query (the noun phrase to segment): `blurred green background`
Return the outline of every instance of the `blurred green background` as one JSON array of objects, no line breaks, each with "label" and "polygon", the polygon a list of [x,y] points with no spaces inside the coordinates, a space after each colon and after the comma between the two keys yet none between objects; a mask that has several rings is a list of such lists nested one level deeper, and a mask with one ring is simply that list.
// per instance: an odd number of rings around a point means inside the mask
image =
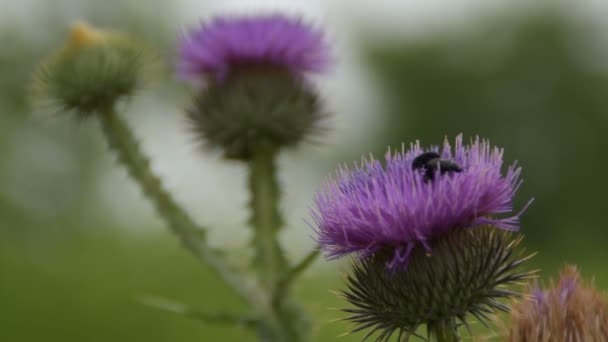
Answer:
[{"label": "blurred green background", "polygon": [[[337,62],[353,60],[340,53],[356,55],[357,63],[330,76],[328,102],[345,112],[337,115],[334,138],[326,145],[303,148],[285,159],[286,213],[291,217],[285,240],[295,259],[313,244],[305,220],[312,193],[301,188],[314,189],[338,163],[352,161],[369,152],[382,155],[386,148],[419,139],[425,144],[440,143],[445,135],[482,136],[505,148],[507,161],[519,160],[525,181],[516,203],[519,208],[531,197],[537,199],[522,219],[526,249],[540,252],[529,267],[541,269],[543,278],[555,277],[564,263],[574,263],[601,288],[608,288],[606,209],[608,154],[605,134],[608,124],[608,41],[600,24],[564,6],[530,7],[471,16],[461,23],[411,36],[398,34],[387,40],[354,25],[348,32],[342,19],[321,13],[322,25],[330,28],[338,22],[354,44],[338,50]],[[173,62],[176,36],[192,19],[182,21],[184,12],[192,12],[190,2],[147,2],[143,8],[138,1],[28,1],[17,4],[2,0],[0,5],[9,10],[0,23],[0,195],[0,341],[229,341],[254,340],[246,330],[204,324],[148,308],[136,301],[141,296],[156,295],[179,300],[204,309],[238,310],[242,304],[178,245],[132,186],[126,196],[118,189],[128,182],[121,170],[115,169],[94,124],[69,122],[65,118],[30,108],[26,95],[29,78],[38,61],[64,39],[68,25],[76,19],[137,34],[157,47],[168,66]],[[195,187],[195,194],[182,197],[202,218],[211,211],[205,205],[218,197],[220,205],[231,204],[209,221],[220,226],[216,244],[228,246],[239,257],[248,255],[246,240],[233,242],[230,235],[247,229],[222,226],[236,212],[237,221],[242,219],[243,192],[234,193],[231,180],[221,177],[222,165],[194,172],[187,179],[168,183],[174,189]],[[345,305],[327,290],[339,289],[344,265],[319,261],[294,289],[315,320],[315,334],[319,341],[331,341],[349,328],[347,323],[329,321],[343,316],[332,308]],[[164,145],[163,128],[169,114],[181,135],[178,115],[187,102],[187,90],[172,79],[168,69],[164,79],[141,97],[153,97],[172,113],[168,114],[147,103],[137,105],[130,122],[144,126],[141,132],[157,133],[149,147]],[[360,89],[369,105],[366,118],[348,113],[356,106],[358,94],[349,94],[350,70],[366,74],[370,82]],[[188,157],[189,153],[154,149],[149,152],[169,164],[167,156]],[[182,164],[176,169],[160,168],[172,180],[181,177]],[[304,166],[307,177],[298,177],[299,159],[307,160]],[[190,180],[198,177],[221,185],[216,187]],[[228,166],[230,177],[241,177],[243,172]],[[359,335],[338,338],[342,341],[358,341]],[[216,155],[203,162],[221,164]],[[351,124],[357,120],[373,123],[368,130],[365,124]],[[205,6],[198,6],[201,15],[208,16]],[[197,201],[199,191],[207,200]],[[127,207],[117,215],[116,207]]]}]

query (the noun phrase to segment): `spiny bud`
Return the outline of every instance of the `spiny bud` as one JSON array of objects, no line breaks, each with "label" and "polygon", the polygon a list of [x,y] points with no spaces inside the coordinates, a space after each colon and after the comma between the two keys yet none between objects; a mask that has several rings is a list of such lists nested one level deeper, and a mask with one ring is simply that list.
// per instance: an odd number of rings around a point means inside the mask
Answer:
[{"label": "spiny bud", "polygon": [[343,310],[351,314],[347,319],[356,324],[353,332],[370,329],[364,340],[375,332],[379,332],[375,337],[376,341],[386,341],[395,333],[407,340],[422,325],[426,325],[430,336],[437,333],[436,327],[441,326],[456,335],[459,326],[464,325],[468,328],[467,317],[470,313],[484,324],[491,319],[487,315],[497,311],[508,311],[508,307],[500,301],[516,294],[505,287],[532,276],[531,272],[515,272],[528,257],[519,257],[516,248],[521,239],[513,239],[512,234],[489,226],[456,230],[431,241],[432,255],[422,246],[415,247],[409,257],[406,269],[387,270],[386,265],[393,257],[392,252],[378,251],[373,256],[354,262],[352,273],[347,276],[347,289],[343,293],[344,298],[355,307]]},{"label": "spiny bud", "polygon": [[119,33],[96,30],[83,23],[74,25],[64,46],[47,58],[36,71],[33,84],[34,100],[45,106],[51,106],[61,112],[71,112],[81,117],[86,117],[113,106],[119,100],[130,96],[142,86],[144,75],[144,67],[149,66],[145,49],[128,37]]},{"label": "spiny bud", "polygon": [[209,147],[220,146],[227,158],[242,159],[249,159],[256,149],[261,146],[272,146],[276,148],[294,146],[318,129],[317,124],[324,116],[319,99],[314,90],[285,70],[267,67],[250,67],[232,73],[225,81],[220,82],[211,80],[208,88],[197,96],[188,113],[194,129]]},{"label": "spiny bud", "polygon": [[320,123],[325,115],[318,94],[306,76],[326,69],[329,63],[328,50],[321,33],[299,20],[280,15],[259,15],[261,16],[218,18],[193,30],[183,37],[180,48],[180,58],[177,69],[182,78],[198,85],[197,94],[194,103],[188,111],[195,132],[207,146],[220,149],[229,158],[248,160],[259,146],[269,146],[275,149],[294,146],[319,131]]},{"label": "spiny bud", "polygon": [[514,304],[511,316],[511,327],[509,333],[509,341],[514,342],[524,341],[547,342],[571,342],[608,341],[608,306],[602,295],[591,285],[587,285],[580,280],[580,276],[575,266],[567,266],[561,274],[560,279],[557,284],[552,284],[548,289],[541,289],[535,285],[529,287],[528,296],[522,301]]}]

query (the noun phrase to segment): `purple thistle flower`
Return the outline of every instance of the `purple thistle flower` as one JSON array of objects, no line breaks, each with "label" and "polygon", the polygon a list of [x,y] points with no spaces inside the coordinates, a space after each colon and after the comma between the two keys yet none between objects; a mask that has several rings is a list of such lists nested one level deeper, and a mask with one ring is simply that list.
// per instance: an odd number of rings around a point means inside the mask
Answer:
[{"label": "purple thistle flower", "polygon": [[429,149],[440,154],[441,158],[453,161],[461,168],[461,172],[443,173],[438,169],[430,182],[425,176],[425,171],[411,168],[413,160],[424,152],[418,141],[407,151],[386,155],[386,167],[375,159],[365,160],[352,171],[342,167],[337,171],[337,180],[330,180],[315,197],[312,215],[316,225],[317,240],[328,258],[337,258],[355,252],[365,257],[381,250],[392,250],[393,258],[387,266],[405,265],[412,250],[419,244],[430,252],[429,241],[452,230],[484,225],[490,225],[506,230],[514,231],[519,229],[519,218],[527,206],[518,213],[505,216],[513,211],[512,203],[513,197],[521,183],[519,178],[521,170],[515,163],[507,169],[506,175],[501,174],[503,150],[492,146],[488,141],[477,138],[468,147],[462,144],[462,134],[456,138],[454,150],[446,139],[441,152],[436,146]]},{"label": "purple thistle flower", "polygon": [[329,51],[322,32],[314,29],[301,20],[292,18],[279,14],[267,15],[217,18],[206,24],[202,25],[183,36],[180,46],[180,57],[177,68],[179,76],[186,80],[195,80],[203,76],[211,75],[218,80],[224,80],[233,68],[242,65],[252,65],[277,66],[285,68],[296,74],[301,75],[310,72],[321,72],[325,70],[330,62]]}]

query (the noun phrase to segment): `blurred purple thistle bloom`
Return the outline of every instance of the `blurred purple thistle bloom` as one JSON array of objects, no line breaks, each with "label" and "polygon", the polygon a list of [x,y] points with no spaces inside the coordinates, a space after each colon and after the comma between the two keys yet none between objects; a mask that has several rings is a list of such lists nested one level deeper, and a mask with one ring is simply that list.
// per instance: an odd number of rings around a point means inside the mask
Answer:
[{"label": "blurred purple thistle bloom", "polygon": [[429,240],[453,230],[483,225],[491,225],[506,230],[515,231],[519,229],[519,217],[527,207],[513,215],[512,199],[521,183],[519,178],[521,170],[515,163],[509,167],[505,176],[501,174],[503,150],[492,146],[488,141],[477,138],[471,145],[465,146],[462,142],[462,135],[458,135],[454,150],[446,139],[441,152],[437,146],[430,149],[439,153],[442,159],[452,160],[462,168],[462,172],[440,174],[438,170],[433,181],[425,182],[424,171],[411,169],[413,160],[424,151],[418,142],[411,145],[408,151],[386,155],[386,167],[375,159],[365,160],[353,170],[339,168],[336,180],[330,180],[315,197],[312,215],[316,225],[317,240],[328,258],[338,258],[354,252],[366,257],[380,250],[391,250],[394,258],[387,267],[406,263],[413,248],[420,244],[430,251]]},{"label": "blurred purple thistle bloom", "polygon": [[575,294],[579,285],[578,273],[563,273],[561,276],[557,287],[544,290],[537,285],[531,288],[530,294],[535,304],[534,309],[540,314],[548,313],[551,305],[558,304],[561,306],[567,305],[569,298]]},{"label": "blurred purple thistle bloom", "polygon": [[532,298],[535,302],[538,308],[542,307],[547,304],[546,303],[546,299],[547,295],[542,289],[538,288],[534,288],[531,292],[531,296]]},{"label": "blurred purple thistle bloom", "polygon": [[276,66],[286,68],[299,76],[311,72],[321,72],[327,69],[330,62],[329,50],[324,39],[323,33],[313,28],[302,21],[279,14],[267,15],[217,18],[192,30],[182,37],[179,52],[180,56],[177,67],[178,76],[186,80],[196,80],[203,76],[211,76],[223,81],[235,66],[250,65]]}]

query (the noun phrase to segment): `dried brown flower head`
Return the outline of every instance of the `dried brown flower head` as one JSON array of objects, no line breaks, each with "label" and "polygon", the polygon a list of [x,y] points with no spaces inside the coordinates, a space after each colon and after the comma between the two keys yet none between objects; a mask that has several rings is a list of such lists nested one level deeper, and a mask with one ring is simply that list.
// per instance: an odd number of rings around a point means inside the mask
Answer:
[{"label": "dried brown flower head", "polygon": [[514,304],[511,316],[511,327],[509,333],[509,341],[514,342],[583,342],[608,341],[608,307],[602,295],[590,284],[585,284],[580,280],[580,276],[575,266],[566,266],[562,272],[557,284],[552,283],[548,289],[541,289],[537,286],[530,286],[527,296],[521,302]]}]

